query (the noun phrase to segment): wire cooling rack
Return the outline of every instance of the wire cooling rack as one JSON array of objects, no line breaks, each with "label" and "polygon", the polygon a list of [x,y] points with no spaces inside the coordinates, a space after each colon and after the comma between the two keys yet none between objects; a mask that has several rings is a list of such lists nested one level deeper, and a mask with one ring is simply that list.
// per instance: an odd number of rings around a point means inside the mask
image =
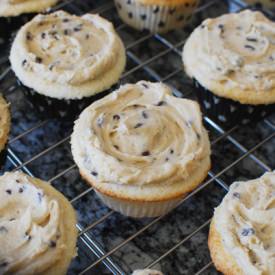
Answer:
[{"label": "wire cooling rack", "polygon": [[[97,199],[92,188],[83,182],[72,159],[69,141],[74,121],[64,121],[52,119],[41,119],[25,97],[16,82],[8,61],[9,43],[0,50],[0,90],[11,103],[12,119],[12,128],[8,148],[8,158],[2,172],[20,169],[27,173],[51,182],[56,188],[69,198],[78,213],[78,255],[71,264],[68,274],[129,274],[136,268],[159,268],[166,274],[217,274],[211,261],[207,246],[208,229],[213,210],[220,202],[233,181],[258,177],[266,171],[275,169],[274,151],[275,145],[275,117],[269,117],[254,125],[236,126],[226,131],[207,117],[203,117],[210,136],[212,147],[212,168],[203,184],[184,199],[178,207],[166,216],[153,219],[133,219],[125,217],[107,208]],[[68,0],[62,2],[52,10],[63,9],[79,15],[87,12],[98,13],[113,22],[127,49],[128,62],[126,70],[117,86],[122,83],[135,82],[142,79],[154,81],[163,81],[172,87],[176,96],[195,99],[192,84],[182,71],[181,50],[188,35],[203,19],[246,8],[242,1],[232,1],[211,0],[203,1],[196,11],[191,23],[183,29],[164,35],[153,35],[148,33],[135,31],[121,22],[116,13],[113,1],[108,0],[94,1]],[[272,19],[275,15],[270,11],[265,11]]]}]

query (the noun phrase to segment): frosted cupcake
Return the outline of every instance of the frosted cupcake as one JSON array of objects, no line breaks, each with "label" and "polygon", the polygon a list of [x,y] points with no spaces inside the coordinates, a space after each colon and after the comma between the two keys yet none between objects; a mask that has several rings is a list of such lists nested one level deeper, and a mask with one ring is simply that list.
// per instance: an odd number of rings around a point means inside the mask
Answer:
[{"label": "frosted cupcake", "polygon": [[98,15],[92,14],[87,14],[80,17],[79,16],[71,15],[63,11],[59,11],[54,13],[43,15],[38,15],[32,20],[21,28],[17,34],[12,46],[10,56],[10,60],[13,70],[20,81],[26,88],[32,96],[34,106],[40,106],[39,111],[43,111],[41,107],[45,107],[49,106],[51,112],[63,113],[67,110],[73,113],[73,109],[82,110],[86,102],[78,100],[90,97],[111,87],[119,78],[124,69],[126,60],[125,50],[121,40],[115,31],[112,24]]},{"label": "frosted cupcake", "polygon": [[73,257],[76,256],[76,241],[77,237],[76,222],[76,216],[72,207],[65,197],[48,184],[38,179],[30,177],[20,172],[6,173],[0,177],[0,274],[43,274],[47,275],[62,274],[66,274],[69,265]]},{"label": "frosted cupcake", "polygon": [[236,182],[230,186],[230,190],[221,203],[216,209],[211,225],[208,242],[212,259],[217,269],[224,274],[241,275],[253,275],[258,274],[273,275],[275,268],[275,260],[274,256],[275,246],[275,172],[271,173],[267,173],[257,179],[244,182]]},{"label": "frosted cupcake", "polygon": [[141,30],[148,30],[154,33],[162,33],[170,31],[179,28],[183,27],[190,19],[193,13],[199,2],[198,0],[130,0],[115,0],[116,7],[119,15],[125,23],[131,26],[136,29]]},{"label": "frosted cupcake", "polygon": [[185,45],[183,51],[183,60],[186,73],[194,79],[199,90],[197,94],[202,107],[205,113],[212,118],[222,124],[230,126],[240,122],[246,123],[250,121],[256,121],[270,113],[274,110],[275,96],[275,70],[274,66],[275,54],[275,46],[274,42],[275,28],[275,23],[266,18],[262,13],[248,10],[235,14],[227,14],[217,18],[205,20],[191,35]]},{"label": "frosted cupcake", "polygon": [[123,85],[116,91],[86,108],[81,114],[75,125],[71,140],[73,157],[84,179],[93,186],[96,192],[107,206],[128,216],[137,217],[152,217],[164,214],[175,207],[183,197],[195,188],[204,180],[210,167],[210,145],[208,135],[202,123],[202,118],[198,104],[190,100],[177,98],[171,95],[171,90],[164,84],[141,81],[136,84]]}]

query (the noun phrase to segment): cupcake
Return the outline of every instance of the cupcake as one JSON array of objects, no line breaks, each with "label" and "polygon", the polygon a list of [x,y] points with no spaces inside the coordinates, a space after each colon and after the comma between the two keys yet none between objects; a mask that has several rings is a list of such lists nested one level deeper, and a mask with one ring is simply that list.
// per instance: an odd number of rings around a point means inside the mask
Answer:
[{"label": "cupcake", "polygon": [[217,269],[224,274],[237,275],[253,275],[258,274],[273,275],[275,268],[275,259],[274,255],[275,247],[275,172],[267,173],[257,179],[244,182],[236,182],[232,184],[228,193],[225,197],[220,205],[215,209],[215,213],[211,224],[208,242],[212,259]]},{"label": "cupcake", "polygon": [[275,23],[266,18],[262,13],[246,10],[242,12],[234,14],[227,14],[214,19],[206,19],[191,35],[184,46],[183,53],[183,60],[186,73],[193,79],[198,90],[197,95],[205,114],[214,120],[225,126],[230,126],[240,123],[247,123],[251,121],[257,121],[274,111],[275,95],[275,70],[274,66],[275,54],[275,46],[274,33]]},{"label": "cupcake", "polygon": [[74,109],[82,110],[84,105],[87,105],[87,98],[92,96],[109,88],[117,82],[124,69],[126,60],[125,49],[120,38],[115,31],[112,24],[98,15],[90,14],[79,16],[71,15],[63,11],[58,11],[53,13],[44,15],[40,14],[20,29],[12,45],[10,56],[10,60],[12,68],[19,80],[25,87],[24,91],[28,94],[34,106],[38,108],[41,113],[44,109],[48,115],[49,112],[63,116],[68,110],[70,115]]},{"label": "cupcake", "polygon": [[274,9],[275,7],[275,1],[273,0],[245,0],[243,1],[250,5],[254,5],[262,7],[269,9]]},{"label": "cupcake", "polygon": [[83,178],[94,187],[95,191],[107,206],[128,216],[137,217],[152,217],[162,215],[177,206],[184,196],[195,188],[204,180],[210,167],[210,145],[208,135],[202,123],[202,118],[198,104],[193,101],[172,96],[170,88],[163,84],[141,81],[136,84],[123,85],[116,91],[87,107],[81,114],[75,125],[71,140],[73,158],[77,165]]},{"label": "cupcake", "polygon": [[134,28],[140,30],[148,30],[154,33],[164,33],[184,26],[188,22],[192,15],[194,10],[197,6],[199,2],[198,0],[131,0],[115,0],[116,7],[119,15],[124,22]]},{"label": "cupcake", "polygon": [[15,30],[32,18],[35,13],[44,11],[54,5],[59,1],[57,0],[39,0],[41,1],[33,0],[2,0],[0,3],[0,38],[7,39],[12,31]]},{"label": "cupcake", "polygon": [[49,275],[60,274],[65,274],[72,258],[76,255],[76,242],[77,236],[75,211],[65,197],[47,183],[35,178],[30,177],[21,172],[15,172],[13,173],[6,173],[0,177],[0,248],[0,274],[45,274]]}]

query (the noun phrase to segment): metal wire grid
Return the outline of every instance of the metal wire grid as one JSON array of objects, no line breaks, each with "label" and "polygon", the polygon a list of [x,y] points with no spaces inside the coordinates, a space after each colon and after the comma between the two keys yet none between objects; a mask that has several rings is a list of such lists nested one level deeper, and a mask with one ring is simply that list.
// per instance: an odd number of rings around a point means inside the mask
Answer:
[{"label": "metal wire grid", "polygon": [[[152,80],[168,82],[171,87],[170,80],[182,71],[180,67],[162,77],[149,65],[172,52],[181,57],[181,48],[184,44],[185,40],[175,43],[170,42],[166,36],[148,34],[144,34],[136,40],[127,45],[127,55],[129,60],[135,65],[124,73],[122,77],[122,81],[133,75],[140,70],[144,71]],[[206,116],[204,118],[206,125],[216,131],[218,135],[212,142],[212,148],[221,141],[226,140],[232,144],[241,154],[236,160],[217,173],[210,171],[208,179],[203,184],[182,200],[181,205],[185,202],[212,183],[216,183],[226,191],[228,190],[228,185],[220,177],[246,158],[250,158],[254,162],[264,171],[271,171],[275,167],[270,167],[253,153],[258,149],[275,137],[275,123],[270,119],[265,119],[261,123],[270,129],[270,134],[259,142],[248,149],[232,136],[239,129],[238,125],[226,131]],[[153,219],[143,227],[108,251],[105,251],[101,245],[90,233],[96,226],[104,221],[115,213],[111,210],[97,220],[85,227],[80,224],[76,224],[79,231],[79,240],[84,246],[87,251],[95,255],[97,259],[84,268],[79,274],[86,274],[99,263],[103,263],[108,270],[114,274],[125,274],[124,270],[112,259],[112,255],[117,251],[123,249],[124,246],[147,230],[163,218],[163,216]],[[47,154],[54,151],[57,147],[68,141],[71,135],[69,135],[48,147],[25,161],[22,161],[15,150],[11,148],[12,144],[28,135],[47,124],[50,120],[44,120],[39,122],[30,128],[15,136],[8,142],[8,159],[13,166],[14,170],[21,169],[33,177],[32,171],[27,166]],[[68,7],[78,14],[89,12],[103,13],[114,9],[114,5],[112,1],[104,1],[91,10],[91,6],[88,1],[80,1],[68,0],[62,2],[54,8],[54,10]],[[152,57],[142,60],[131,49],[152,38],[166,48]],[[151,268],[164,259],[178,248],[183,245],[196,234],[209,226],[210,220],[206,220],[197,229],[183,239],[179,240],[177,244],[172,247],[144,268]],[[8,83],[3,92],[4,94],[15,92],[18,88],[14,81],[8,81],[10,72],[10,68],[7,62],[8,57],[5,55],[0,58],[0,66],[4,68],[0,76],[0,83]],[[73,164],[52,177],[49,181],[54,182],[77,167]],[[197,14],[211,7],[220,0],[213,0],[209,1],[205,1],[196,11]],[[88,188],[70,200],[72,205],[91,192],[93,192],[93,188]],[[234,3],[238,10],[247,7],[243,2],[235,0],[231,0],[230,3]],[[196,274],[202,274],[213,265],[211,261],[198,270]],[[171,85],[176,95],[183,96],[189,96],[192,91],[189,91],[183,95],[174,85]],[[126,27],[124,23],[117,27],[118,32],[122,30]],[[273,17],[272,12],[266,10],[266,13]]]}]

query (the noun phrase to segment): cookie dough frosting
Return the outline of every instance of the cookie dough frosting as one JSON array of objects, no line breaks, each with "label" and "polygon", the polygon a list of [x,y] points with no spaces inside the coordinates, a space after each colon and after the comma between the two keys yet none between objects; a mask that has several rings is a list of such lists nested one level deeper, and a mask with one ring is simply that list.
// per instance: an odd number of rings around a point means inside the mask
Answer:
[{"label": "cookie dough frosting", "polygon": [[[137,199],[145,198],[141,191],[148,187],[156,187],[155,191],[151,189],[151,195],[161,187],[172,187],[176,183],[183,185],[185,180],[193,174],[203,162],[209,166],[210,149],[208,135],[202,124],[202,118],[198,105],[194,101],[177,98],[171,95],[171,90],[164,84],[141,81],[136,84],[128,84],[85,109],[76,123],[72,137],[72,150],[74,158],[82,173],[90,176],[97,188],[119,190],[124,187],[139,186],[140,192],[134,192],[130,195]],[[159,200],[167,195],[161,192],[157,196]]]},{"label": "cookie dough frosting", "polygon": [[[33,179],[19,172],[14,173],[7,173],[0,177],[0,248],[0,274],[39,274],[44,272],[53,266],[64,257],[67,249],[69,249],[66,244],[66,235],[68,231],[65,232],[65,228],[62,213],[64,206],[60,204],[58,200],[47,195],[44,190],[35,185]],[[57,273],[61,271],[56,269],[57,274],[65,274],[65,272]]]},{"label": "cookie dough frosting", "polygon": [[275,180],[275,172],[264,174],[261,178],[244,182],[237,182],[231,185],[229,193],[226,196],[221,204],[215,211],[214,220],[215,228],[221,236],[223,245],[225,249],[235,260],[242,271],[246,275],[270,275],[274,274],[275,266]]},{"label": "cookie dough frosting", "polygon": [[57,98],[80,98],[91,95],[108,88],[117,81],[125,66],[125,52],[123,44],[114,29],[112,24],[98,15],[92,14],[87,14],[80,17],[69,14],[63,11],[59,11],[54,13],[43,15],[38,15],[31,21],[22,27],[18,33],[12,46],[10,60],[14,71],[22,83],[42,94]]},{"label": "cookie dough frosting", "polygon": [[17,16],[24,13],[41,12],[54,5],[59,1],[57,0],[42,0],[36,1],[38,0],[1,0],[0,3],[0,16],[5,17],[13,16]]},{"label": "cookie dough frosting", "polygon": [[254,104],[275,103],[275,69],[274,65],[275,55],[275,23],[266,18],[262,13],[247,10],[236,14],[227,14],[217,18],[205,20],[191,35],[184,48],[183,55],[183,59],[186,71],[189,76],[195,79],[206,88],[219,95],[240,101],[242,103]]}]

